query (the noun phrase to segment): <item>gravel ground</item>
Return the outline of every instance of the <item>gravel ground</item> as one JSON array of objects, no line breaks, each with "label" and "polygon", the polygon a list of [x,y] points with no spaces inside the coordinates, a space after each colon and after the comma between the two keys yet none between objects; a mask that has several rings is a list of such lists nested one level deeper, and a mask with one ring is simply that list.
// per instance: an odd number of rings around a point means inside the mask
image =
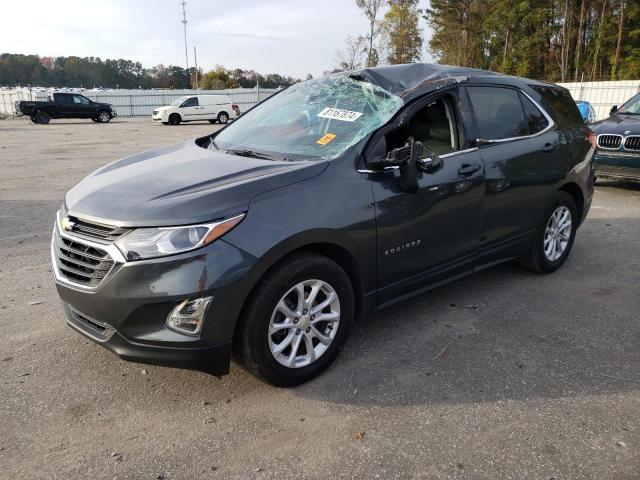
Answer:
[{"label": "gravel ground", "polygon": [[127,363],[66,327],[50,272],[49,241],[54,215],[67,189],[98,166],[126,155],[210,132],[215,126],[197,123],[168,128],[145,120],[118,119],[106,126],[86,121],[54,121],[46,127],[19,120],[0,121],[0,385],[0,478],[231,479],[269,478],[599,479],[639,479],[640,471],[640,186],[606,184],[598,187],[589,218],[579,232],[571,256],[563,269],[550,276],[533,275],[509,263],[447,286],[373,315],[357,325],[337,362],[317,380],[290,390],[270,388],[233,365],[231,375],[218,379],[207,374]]}]

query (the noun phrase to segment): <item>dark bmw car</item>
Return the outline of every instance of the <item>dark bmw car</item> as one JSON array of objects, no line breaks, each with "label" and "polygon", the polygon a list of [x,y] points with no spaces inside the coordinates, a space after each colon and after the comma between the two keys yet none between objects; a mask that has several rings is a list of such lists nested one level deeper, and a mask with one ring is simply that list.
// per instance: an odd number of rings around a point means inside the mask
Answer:
[{"label": "dark bmw car", "polygon": [[484,71],[438,65],[410,64],[347,72],[299,83],[269,98],[220,131],[207,136],[128,157],[96,170],[67,193],[54,227],[51,249],[56,283],[69,326],[127,360],[203,370],[218,375],[228,373],[231,353],[245,368],[275,385],[294,385],[316,376],[336,358],[355,319],[372,309],[379,309],[512,258],[534,272],[553,273],[566,259],[592,201],[594,139],[568,92],[559,86]]},{"label": "dark bmw car", "polygon": [[640,94],[637,94],[619,108],[615,107],[612,108],[610,117],[597,123],[592,126],[594,132],[597,136],[597,149],[594,157],[595,161],[597,178],[640,182]]}]

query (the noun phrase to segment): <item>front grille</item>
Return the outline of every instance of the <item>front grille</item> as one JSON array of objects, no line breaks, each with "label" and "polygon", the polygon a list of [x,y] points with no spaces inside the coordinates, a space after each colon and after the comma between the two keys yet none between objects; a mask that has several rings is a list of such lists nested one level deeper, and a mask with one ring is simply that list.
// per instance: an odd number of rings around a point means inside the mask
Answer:
[{"label": "front grille", "polygon": [[598,146],[602,148],[609,149],[617,149],[621,146],[622,142],[622,135],[607,134],[603,134],[598,136],[597,141]]},{"label": "front grille", "polygon": [[628,150],[640,151],[640,136],[627,136],[624,143],[624,147],[627,151]]},{"label": "front grille", "polygon": [[55,233],[55,260],[60,275],[72,282],[92,287],[96,287],[114,266],[114,261],[108,253],[102,249],[87,245],[78,240],[72,240],[61,236]]},{"label": "front grille", "polygon": [[67,231],[79,235],[91,238],[95,238],[106,241],[111,242],[116,240],[126,233],[131,229],[93,222],[73,217],[68,217],[68,225],[71,225],[71,228],[67,228]]},{"label": "front grille", "polygon": [[606,165],[596,164],[595,172],[596,176],[608,176],[612,177],[628,179],[633,180],[640,180],[640,168],[625,167],[621,166]]}]

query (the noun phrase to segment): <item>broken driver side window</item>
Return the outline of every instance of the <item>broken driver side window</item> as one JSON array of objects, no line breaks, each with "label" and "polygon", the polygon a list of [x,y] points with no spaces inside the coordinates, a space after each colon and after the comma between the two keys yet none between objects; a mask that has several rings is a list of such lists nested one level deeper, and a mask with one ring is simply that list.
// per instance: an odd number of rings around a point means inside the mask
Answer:
[{"label": "broken driver side window", "polygon": [[459,150],[459,135],[451,105],[455,103],[449,94],[444,96],[434,99],[411,115],[407,123],[401,128],[390,133],[387,137],[387,145],[389,151],[405,144],[409,137],[413,137],[415,141],[420,141],[427,147],[422,154],[422,158],[428,158],[431,151],[439,155],[450,153]]}]

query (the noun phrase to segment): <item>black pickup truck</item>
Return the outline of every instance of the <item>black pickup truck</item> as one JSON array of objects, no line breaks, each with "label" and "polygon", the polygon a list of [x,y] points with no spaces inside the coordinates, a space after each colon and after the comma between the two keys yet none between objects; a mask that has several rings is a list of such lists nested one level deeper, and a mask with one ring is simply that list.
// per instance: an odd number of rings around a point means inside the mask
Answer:
[{"label": "black pickup truck", "polygon": [[110,104],[95,102],[80,94],[74,93],[65,93],[59,92],[53,94],[53,101],[22,101],[16,102],[16,111],[18,115],[28,115],[34,123],[44,124],[48,124],[52,118],[89,118],[95,122],[106,123],[118,115],[115,110]]}]

